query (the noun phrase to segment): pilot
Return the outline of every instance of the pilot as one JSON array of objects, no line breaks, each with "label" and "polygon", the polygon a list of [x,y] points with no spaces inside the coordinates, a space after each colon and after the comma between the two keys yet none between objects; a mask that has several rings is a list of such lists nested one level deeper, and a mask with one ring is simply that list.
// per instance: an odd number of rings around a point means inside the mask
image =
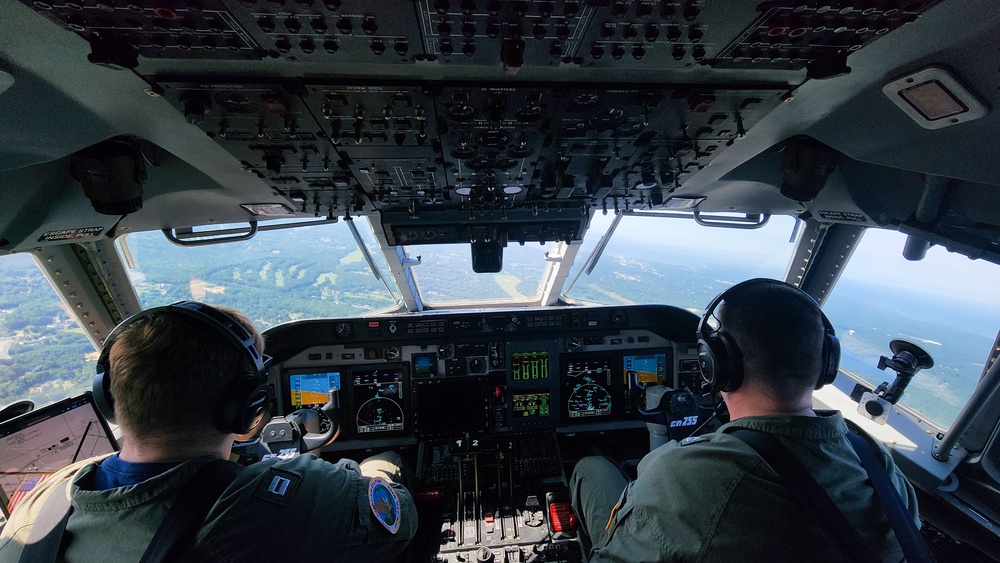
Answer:
[{"label": "pilot", "polygon": [[[261,418],[259,399],[270,401],[270,391],[260,373],[263,363],[250,360],[251,379],[246,378],[248,352],[262,360],[263,339],[246,317],[236,311],[189,302],[147,310],[126,321],[108,338],[100,364],[106,362],[113,413],[123,432],[122,450],[117,454],[76,463],[52,475],[18,506],[0,536],[0,563],[19,561],[45,533],[32,533],[34,525],[41,530],[69,512],[58,553],[67,561],[140,562],[155,536],[159,541],[173,505],[180,505],[181,491],[188,487],[197,502],[201,478],[218,478],[202,470],[211,465],[227,467],[235,474],[209,498],[199,525],[191,527],[186,545],[173,545],[168,560],[199,561],[390,561],[406,547],[418,527],[414,501],[404,485],[406,472],[399,455],[389,452],[358,463],[346,459],[334,464],[310,455],[264,461],[242,468],[228,461],[235,437]],[[71,510],[57,507],[68,495]]]},{"label": "pilot", "polygon": [[[705,330],[727,340],[729,358],[712,358],[718,364],[727,363],[743,377],[717,373],[728,380],[714,382],[727,404],[732,421],[710,434],[667,443],[646,455],[637,466],[637,478],[632,482],[606,457],[586,457],[578,463],[571,477],[572,504],[592,545],[590,562],[709,561],[840,561],[847,559],[843,538],[836,538],[789,490],[780,477],[748,443],[730,433],[740,427],[772,435],[796,457],[870,547],[869,554],[879,561],[901,561],[904,555],[865,470],[847,438],[848,427],[840,412],[812,409],[812,393],[827,372],[828,383],[836,374],[840,342],[826,340],[833,330],[813,299],[790,284],[760,279],[738,284],[711,302],[706,318],[719,306],[717,327]],[[891,489],[896,488],[909,514],[919,527],[914,489],[881,446],[868,436],[877,460],[887,469]],[[725,370],[725,365],[706,366],[702,368]]]}]

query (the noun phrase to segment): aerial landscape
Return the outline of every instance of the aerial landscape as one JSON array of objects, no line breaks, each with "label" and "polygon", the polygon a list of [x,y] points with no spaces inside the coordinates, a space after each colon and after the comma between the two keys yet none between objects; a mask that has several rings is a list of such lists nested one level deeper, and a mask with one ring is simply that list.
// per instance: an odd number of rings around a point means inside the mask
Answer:
[{"label": "aerial landscape", "polygon": [[[244,310],[261,329],[297,319],[349,316],[393,308],[398,301],[390,277],[389,290],[372,272],[347,229],[336,225],[265,233],[252,240],[236,244],[189,249],[171,246],[157,233],[130,236],[126,241],[135,266],[132,276],[144,306],[155,306],[187,298]],[[875,368],[879,355],[890,355],[888,341],[902,337],[925,347],[935,357],[935,367],[918,375],[902,401],[941,426],[949,424],[974,388],[996,333],[1000,305],[939,296],[931,300],[915,291],[902,292],[861,276],[845,276],[825,307],[844,345],[843,367],[874,385],[894,377]],[[92,344],[66,313],[29,255],[4,256],[0,273],[0,406],[28,397],[40,406],[89,389],[97,355]],[[699,311],[713,296],[736,281],[756,276],[781,277],[782,271],[764,268],[752,257],[732,258],[722,271],[711,256],[678,256],[633,245],[610,246],[590,276],[581,276],[567,295],[575,301],[609,304],[664,303]],[[502,274],[478,274],[472,283],[455,284],[453,280],[472,276],[467,245],[409,248],[410,255],[424,254],[414,276],[428,301],[522,300],[535,298],[545,264],[543,247],[508,249]],[[386,263],[376,259],[384,273]]]}]

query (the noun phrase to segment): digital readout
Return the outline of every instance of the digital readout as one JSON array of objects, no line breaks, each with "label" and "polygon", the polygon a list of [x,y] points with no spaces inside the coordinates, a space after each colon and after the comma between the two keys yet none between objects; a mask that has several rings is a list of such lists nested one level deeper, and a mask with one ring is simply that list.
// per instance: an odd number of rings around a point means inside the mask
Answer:
[{"label": "digital readout", "polygon": [[518,381],[541,380],[548,379],[549,375],[549,354],[546,352],[528,352],[526,353],[513,353],[511,358],[512,368],[512,381]]},{"label": "digital readout", "polygon": [[548,416],[550,412],[550,393],[546,392],[535,393],[513,394],[512,398],[514,418],[521,417],[521,418],[542,417]]}]

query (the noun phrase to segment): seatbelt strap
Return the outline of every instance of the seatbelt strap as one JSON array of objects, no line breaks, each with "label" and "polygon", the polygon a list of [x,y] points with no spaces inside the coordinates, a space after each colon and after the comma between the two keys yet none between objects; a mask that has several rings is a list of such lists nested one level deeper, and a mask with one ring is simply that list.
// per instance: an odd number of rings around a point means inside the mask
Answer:
[{"label": "seatbelt strap", "polygon": [[192,545],[197,532],[203,524],[208,513],[228,487],[242,471],[242,466],[229,461],[218,459],[204,463],[188,481],[179,492],[142,557],[139,563],[160,563],[178,555],[178,551]]},{"label": "seatbelt strap", "polygon": [[743,441],[756,451],[778,475],[801,504],[821,522],[842,553],[852,561],[868,563],[879,563],[881,560],[868,543],[852,525],[826,492],[815,480],[801,462],[783,445],[774,437],[769,434],[746,428],[732,428],[725,432]]},{"label": "seatbelt strap", "polygon": [[58,556],[67,523],[72,511],[67,489],[70,484],[70,479],[57,486],[42,506],[41,510],[33,524],[27,540],[22,550],[18,563],[54,563]]},{"label": "seatbelt strap", "polygon": [[935,560],[916,526],[911,514],[906,510],[898,491],[893,485],[883,464],[876,458],[872,446],[861,436],[853,432],[848,432],[847,437],[867,472],[875,490],[881,501],[908,563],[930,563]]}]

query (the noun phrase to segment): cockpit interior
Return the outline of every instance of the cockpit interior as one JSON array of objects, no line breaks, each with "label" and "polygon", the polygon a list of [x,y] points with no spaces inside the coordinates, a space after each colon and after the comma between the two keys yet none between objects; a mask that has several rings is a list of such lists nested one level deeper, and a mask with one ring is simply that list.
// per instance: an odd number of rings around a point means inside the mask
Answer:
[{"label": "cockpit interior", "polygon": [[[814,394],[816,408],[838,409],[883,443],[918,491],[924,534],[941,560],[991,561],[1000,553],[1000,299],[1000,144],[990,141],[1000,124],[1000,10],[987,0],[87,0],[0,0],[0,271],[8,268],[0,303],[0,405],[88,386],[95,358],[80,356],[76,381],[57,387],[16,368],[18,350],[59,355],[65,341],[41,338],[18,309],[29,265],[59,305],[38,327],[62,323],[91,355],[120,321],[150,306],[187,298],[240,308],[264,329],[276,418],[237,450],[248,460],[310,451],[333,461],[394,449],[414,465],[420,526],[406,560],[450,562],[587,561],[569,503],[568,476],[581,457],[602,454],[631,468],[656,445],[713,430],[726,419],[725,405],[704,390],[695,335],[705,304],[726,286],[761,275],[793,283],[823,305],[852,355],[834,383]],[[760,235],[787,247],[771,270]],[[838,295],[850,291],[873,302],[850,311]],[[354,271],[303,265],[328,255]],[[906,307],[883,307],[901,287],[913,298]],[[904,266],[859,249],[866,243],[892,253]],[[684,250],[686,259],[660,264],[666,248]],[[746,261],[746,268],[720,265],[727,254]],[[270,285],[255,294],[238,289],[262,280]],[[886,280],[877,292],[862,283],[875,276]],[[942,327],[945,338],[927,332],[928,319]]]}]

